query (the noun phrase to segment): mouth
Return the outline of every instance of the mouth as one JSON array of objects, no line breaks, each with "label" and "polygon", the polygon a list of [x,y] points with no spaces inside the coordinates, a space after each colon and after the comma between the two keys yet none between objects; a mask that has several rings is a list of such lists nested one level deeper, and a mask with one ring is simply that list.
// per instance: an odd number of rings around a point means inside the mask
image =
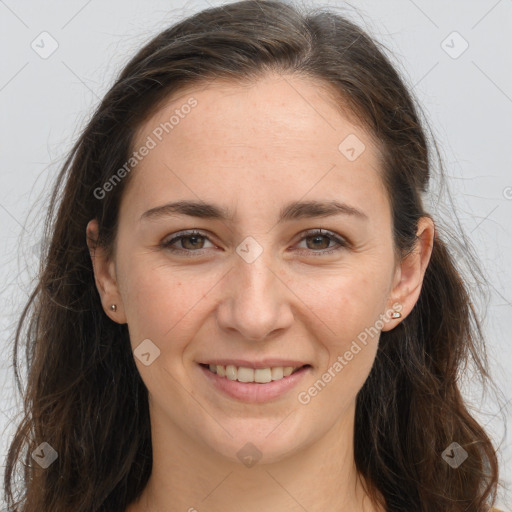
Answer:
[{"label": "mouth", "polygon": [[236,381],[246,383],[252,383],[265,384],[273,381],[277,381],[286,378],[304,368],[312,366],[308,364],[300,366],[275,366],[263,368],[253,368],[241,366],[229,365],[220,365],[200,363],[202,367],[217,375],[218,377],[225,378],[232,381]]},{"label": "mouth", "polygon": [[298,366],[274,366],[255,368],[247,366],[223,365],[219,364],[199,363],[198,368],[206,379],[206,383],[223,396],[243,402],[254,403],[263,403],[287,397],[293,388],[312,371],[312,367],[309,363]]}]

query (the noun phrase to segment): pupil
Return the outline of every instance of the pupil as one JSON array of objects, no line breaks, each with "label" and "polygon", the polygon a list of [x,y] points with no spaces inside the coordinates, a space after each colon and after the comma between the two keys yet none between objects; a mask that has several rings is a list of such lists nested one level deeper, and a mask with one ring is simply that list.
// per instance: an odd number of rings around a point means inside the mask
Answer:
[{"label": "pupil", "polygon": [[[201,235],[189,235],[188,237],[183,240],[187,241],[188,240],[192,242],[191,245],[194,246],[198,243],[198,239],[202,238]],[[196,247],[191,247],[194,248]]]},{"label": "pupil", "polygon": [[[313,238],[314,241],[317,241],[322,238],[326,239],[326,236],[322,235],[315,235]],[[317,246],[318,249],[318,244],[316,244],[316,242],[313,244]]]}]

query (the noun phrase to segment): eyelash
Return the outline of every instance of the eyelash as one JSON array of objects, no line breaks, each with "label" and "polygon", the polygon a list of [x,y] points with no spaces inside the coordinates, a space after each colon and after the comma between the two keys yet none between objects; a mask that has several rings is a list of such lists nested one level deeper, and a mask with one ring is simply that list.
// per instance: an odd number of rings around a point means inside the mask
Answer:
[{"label": "eyelash", "polygon": [[[326,249],[319,251],[310,250],[306,249],[306,250],[319,255],[331,254],[345,248],[349,248],[349,242],[345,239],[332,232],[320,229],[314,229],[312,230],[308,230],[305,234],[299,241],[299,243],[308,238],[316,236],[321,236],[326,237],[337,243],[339,246],[331,249]],[[199,236],[210,241],[208,236],[199,231],[192,230],[190,231],[184,232],[161,244],[162,247],[174,253],[182,253],[189,257],[193,257],[191,253],[202,253],[200,252],[207,249],[190,250],[171,247],[171,245],[180,240],[194,236]]]}]

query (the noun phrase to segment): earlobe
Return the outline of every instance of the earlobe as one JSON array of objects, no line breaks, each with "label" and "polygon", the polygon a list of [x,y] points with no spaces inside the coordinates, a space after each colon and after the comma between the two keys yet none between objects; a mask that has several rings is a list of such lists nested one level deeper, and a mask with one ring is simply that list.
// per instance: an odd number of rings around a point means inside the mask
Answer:
[{"label": "earlobe", "polygon": [[[410,313],[419,298],[426,270],[430,260],[432,252],[435,234],[435,227],[431,218],[427,216],[419,218],[417,232],[417,241],[411,253],[404,257],[397,269],[395,282],[390,297],[390,304],[400,304],[400,308],[401,317],[391,318],[382,330],[385,331],[392,329]],[[395,309],[394,305],[391,309]]]},{"label": "earlobe", "polygon": [[112,320],[118,323],[126,323],[121,296],[118,288],[114,262],[107,257],[105,249],[97,243],[98,239],[98,224],[95,218],[88,223],[86,230],[86,238],[92,263],[96,287],[100,296],[102,305],[105,312]]}]

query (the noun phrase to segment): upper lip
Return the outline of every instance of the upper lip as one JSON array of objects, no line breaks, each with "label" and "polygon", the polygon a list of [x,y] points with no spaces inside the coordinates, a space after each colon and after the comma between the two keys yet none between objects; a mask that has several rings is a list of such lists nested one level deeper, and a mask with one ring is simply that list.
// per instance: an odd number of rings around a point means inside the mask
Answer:
[{"label": "upper lip", "polygon": [[309,364],[301,361],[273,358],[271,359],[266,359],[259,361],[249,361],[242,359],[214,359],[201,361],[200,364],[225,366],[232,365],[238,367],[243,367],[257,369],[275,367],[292,367],[296,368]]}]

